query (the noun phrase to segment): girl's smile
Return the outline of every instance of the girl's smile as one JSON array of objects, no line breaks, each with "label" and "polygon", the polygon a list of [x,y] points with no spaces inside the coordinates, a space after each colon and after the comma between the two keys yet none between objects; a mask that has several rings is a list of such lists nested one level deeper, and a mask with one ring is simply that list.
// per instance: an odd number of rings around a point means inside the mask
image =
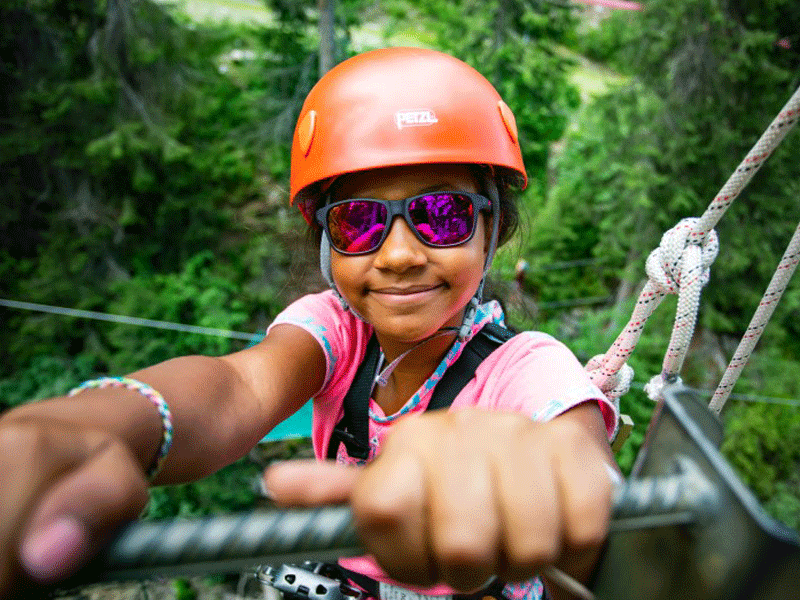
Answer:
[{"label": "girl's smile", "polygon": [[417,285],[398,287],[393,286],[371,290],[370,292],[379,303],[383,304],[387,307],[393,307],[397,309],[407,308],[411,309],[416,306],[422,306],[433,298],[434,295],[444,287],[444,283],[437,285]]},{"label": "girl's smile", "polygon": [[417,300],[417,297],[421,297],[428,293],[438,289],[442,285],[414,285],[410,286],[392,286],[383,288],[373,289],[371,293],[390,298],[398,298],[400,300],[404,299],[410,301]]}]

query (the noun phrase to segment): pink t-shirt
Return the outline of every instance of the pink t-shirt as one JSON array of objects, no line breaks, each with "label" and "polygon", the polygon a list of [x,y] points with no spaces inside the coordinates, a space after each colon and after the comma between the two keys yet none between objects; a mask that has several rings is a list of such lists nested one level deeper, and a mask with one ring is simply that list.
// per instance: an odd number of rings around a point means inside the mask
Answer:
[{"label": "pink t-shirt", "polygon": [[[546,421],[583,402],[596,401],[600,406],[609,435],[613,435],[618,417],[617,409],[590,380],[574,354],[551,336],[538,332],[522,332],[498,348],[480,364],[474,377],[453,400],[450,410],[468,407],[520,412],[538,421]],[[344,398],[364,357],[373,328],[343,309],[333,292],[327,291],[302,297],[281,312],[269,328],[279,324],[292,324],[308,331],[320,344],[327,359],[324,383],[313,402],[312,441],[317,459],[324,459],[333,428],[342,416]],[[433,388],[445,371],[459,356],[466,342],[456,341],[433,374],[397,414],[385,415],[379,405],[371,400],[369,417],[370,461],[378,453],[393,422],[402,415],[424,412],[431,397]],[[342,566],[381,581],[393,583],[369,556],[339,560]],[[505,324],[502,310],[496,301],[480,305],[469,340],[487,323]],[[515,600],[526,598],[533,600],[541,597],[541,582],[537,580],[507,586],[505,594]],[[424,594],[441,595],[454,593],[450,587],[440,585],[426,590],[414,590]],[[344,452],[343,444],[339,449],[338,462],[356,463]]]}]

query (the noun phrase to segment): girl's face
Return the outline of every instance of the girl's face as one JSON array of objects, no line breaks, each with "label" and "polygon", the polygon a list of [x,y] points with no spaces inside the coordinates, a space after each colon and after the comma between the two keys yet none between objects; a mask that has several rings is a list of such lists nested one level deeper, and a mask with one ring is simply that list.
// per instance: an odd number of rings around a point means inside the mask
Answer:
[{"label": "girl's face", "polygon": [[[374,327],[384,348],[390,340],[400,344],[413,343],[426,338],[445,326],[457,327],[461,324],[465,307],[476,291],[481,280],[489,241],[485,216],[483,212],[478,215],[474,237],[462,245],[445,248],[433,248],[422,243],[401,216],[395,218],[383,243],[375,252],[351,257],[331,250],[331,267],[334,280],[341,293],[353,309]],[[353,198],[370,198],[399,201],[412,196],[435,191],[453,191],[480,192],[479,182],[469,167],[461,165],[415,165],[371,170],[342,176],[334,187],[331,201]]]}]

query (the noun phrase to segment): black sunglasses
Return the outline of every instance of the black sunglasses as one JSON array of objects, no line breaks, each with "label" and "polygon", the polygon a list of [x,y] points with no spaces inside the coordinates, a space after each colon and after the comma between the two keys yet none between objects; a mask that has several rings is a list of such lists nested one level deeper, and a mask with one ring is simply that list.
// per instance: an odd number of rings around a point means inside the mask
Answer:
[{"label": "black sunglasses", "polygon": [[405,221],[423,243],[436,248],[456,246],[469,241],[475,233],[477,212],[489,210],[491,204],[488,198],[476,193],[443,191],[418,195],[399,201],[361,198],[339,201],[318,209],[315,214],[316,220],[323,228],[333,248],[342,254],[353,255],[367,254],[376,251],[385,240],[395,216],[402,215]]}]

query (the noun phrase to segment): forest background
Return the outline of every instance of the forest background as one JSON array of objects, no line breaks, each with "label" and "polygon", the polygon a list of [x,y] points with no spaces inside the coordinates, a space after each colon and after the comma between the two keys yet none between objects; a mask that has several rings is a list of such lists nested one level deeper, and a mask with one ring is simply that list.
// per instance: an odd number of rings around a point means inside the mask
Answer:
[{"label": "forest background", "polygon": [[[505,300],[513,327],[546,330],[566,342],[583,362],[606,351],[626,322],[644,279],[644,261],[663,233],[682,218],[700,214],[800,82],[800,4],[794,0],[643,0],[643,10],[602,12],[561,0],[318,0],[266,0],[265,18],[252,23],[195,21],[173,7],[148,0],[8,0],[0,6],[0,195],[0,298],[257,334],[292,298],[323,287],[301,216],[287,207],[289,144],[301,101],[321,72],[355,52],[385,45],[420,45],[453,53],[485,73],[515,111],[531,185],[520,196],[525,215],[518,241],[503,249],[492,272],[495,292]],[[800,217],[800,131],[791,134],[718,224],[722,248],[705,291],[694,341],[682,375],[685,382],[710,396],[735,348]],[[247,340],[183,333],[0,307],[0,400],[2,408],[56,394],[98,374],[121,374],[183,353],[225,353],[247,345]],[[770,513],[794,528],[800,525],[800,289],[796,282],[788,289],[723,415],[726,431],[723,451]],[[262,466],[249,457],[197,484],[153,490],[148,516],[182,515],[242,509],[256,501],[252,481]],[[669,298],[651,319],[630,362],[637,374],[631,392],[622,398],[622,411],[634,417],[634,433],[617,456],[624,470],[629,470],[654,407],[641,388],[661,367],[676,307]],[[301,441],[265,451],[272,458],[303,450]]]}]

